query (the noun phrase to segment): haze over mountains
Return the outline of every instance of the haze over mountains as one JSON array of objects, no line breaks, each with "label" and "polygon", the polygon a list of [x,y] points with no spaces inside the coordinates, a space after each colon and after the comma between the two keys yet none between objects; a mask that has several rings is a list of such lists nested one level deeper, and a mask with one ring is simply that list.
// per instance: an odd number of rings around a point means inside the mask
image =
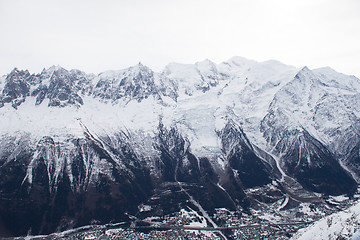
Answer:
[{"label": "haze over mountains", "polygon": [[[239,57],[234,57],[218,65],[208,60],[191,64],[170,63],[162,72],[155,72],[140,63],[127,69],[104,72],[96,75],[54,66],[37,74],[17,69],[0,79],[0,223],[4,236],[26,235],[30,228],[32,234],[45,234],[95,222],[100,223],[131,221],[131,216],[159,216],[178,212],[185,208],[196,209],[207,221],[209,227],[217,226],[211,217],[215,209],[241,210],[248,213],[262,205],[270,205],[279,210],[290,206],[291,202],[320,202],[329,195],[355,195],[360,177],[360,80],[354,76],[341,74],[328,67],[319,69],[297,68],[274,61],[258,62]],[[139,210],[144,206],[149,206],[146,211]]]}]

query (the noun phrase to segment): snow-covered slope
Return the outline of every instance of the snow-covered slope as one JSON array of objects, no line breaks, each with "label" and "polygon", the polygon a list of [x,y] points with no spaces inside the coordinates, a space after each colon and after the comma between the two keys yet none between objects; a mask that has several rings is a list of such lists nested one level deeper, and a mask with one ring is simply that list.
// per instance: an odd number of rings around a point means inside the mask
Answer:
[{"label": "snow-covered slope", "polygon": [[[51,232],[69,217],[77,226],[98,218],[103,222],[128,218],[126,213],[136,209],[138,205],[148,201],[170,211],[176,211],[180,200],[189,198],[210,209],[217,207],[235,208],[240,206],[246,209],[252,204],[244,190],[271,184],[278,186],[281,194],[297,199],[315,199],[313,192],[327,194],[353,194],[359,179],[360,113],[360,80],[353,76],[348,76],[327,68],[311,70],[306,67],[300,69],[274,61],[258,62],[239,57],[235,57],[219,64],[207,60],[193,64],[171,63],[158,73],[140,63],[127,69],[104,72],[96,75],[54,66],[37,74],[15,69],[5,77],[0,78],[0,185],[0,212],[11,215],[15,233],[20,218],[27,209],[34,209],[35,222],[25,224],[18,232],[24,232],[31,226],[34,232]],[[166,203],[173,207],[166,208],[158,196],[160,190],[166,192],[170,188],[178,189],[180,196],[165,195]],[[101,214],[98,205],[102,201],[107,207],[106,214]],[[189,194],[197,191],[203,194],[196,197]],[[56,219],[50,225],[45,219]],[[128,208],[116,208],[119,204]],[[83,206],[79,211],[76,206]]]},{"label": "snow-covered slope", "polygon": [[301,229],[296,235],[291,238],[294,240],[306,240],[310,239],[315,240],[320,240],[327,239],[331,240],[344,239],[348,239],[355,240],[360,239],[360,203],[358,202],[347,210],[335,213],[320,220],[314,223],[310,226],[304,229]]}]

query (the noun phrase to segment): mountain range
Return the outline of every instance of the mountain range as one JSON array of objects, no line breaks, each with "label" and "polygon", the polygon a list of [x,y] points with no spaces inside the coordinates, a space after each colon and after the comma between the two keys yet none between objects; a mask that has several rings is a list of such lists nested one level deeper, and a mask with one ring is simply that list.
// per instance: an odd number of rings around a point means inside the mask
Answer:
[{"label": "mountain range", "polygon": [[30,234],[47,234],[93,223],[128,222],[135,216],[142,219],[151,216],[160,216],[178,212],[185,208],[194,209],[206,219],[208,227],[218,226],[212,217],[215,210],[221,208],[249,213],[263,205],[275,206],[279,211],[297,202],[320,202],[330,196],[345,195],[352,198],[357,191],[360,175],[360,79],[340,73],[328,67],[310,70],[306,67],[298,68],[275,61],[258,62],[240,57],[234,57],[217,65],[209,60],[191,64],[170,63],[162,72],[155,72],[140,63],[126,69],[95,74],[88,74],[79,70],[67,70],[59,66],[50,67],[37,74],[15,68],[12,72],[0,78],[0,236],[17,236]]}]

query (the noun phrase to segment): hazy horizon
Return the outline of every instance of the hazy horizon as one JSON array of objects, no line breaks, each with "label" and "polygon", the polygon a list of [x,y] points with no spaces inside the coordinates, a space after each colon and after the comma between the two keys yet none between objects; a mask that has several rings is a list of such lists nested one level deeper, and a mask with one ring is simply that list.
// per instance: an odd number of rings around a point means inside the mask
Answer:
[{"label": "hazy horizon", "polygon": [[235,1],[236,0],[193,1],[188,0],[178,1],[155,0],[151,1],[139,0],[107,1],[87,0],[70,1],[20,0],[8,1],[0,0],[0,29],[2,36],[0,43],[0,75],[7,74],[15,67],[36,73],[53,65],[59,65],[67,69],[78,69],[95,74],[108,70],[122,69],[141,62],[156,71],[161,71],[169,62],[192,63],[208,59],[216,63],[224,62],[235,55],[258,61],[275,60],[298,67],[307,66],[311,69],[328,66],[343,73],[360,77],[360,17],[358,13],[360,2],[355,0],[338,1],[334,0],[303,1],[269,0]]}]

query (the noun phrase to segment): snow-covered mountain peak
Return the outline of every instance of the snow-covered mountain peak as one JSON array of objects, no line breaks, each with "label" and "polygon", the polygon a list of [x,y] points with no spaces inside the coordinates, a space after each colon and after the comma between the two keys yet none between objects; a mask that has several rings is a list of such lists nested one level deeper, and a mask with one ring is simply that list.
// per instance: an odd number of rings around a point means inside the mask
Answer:
[{"label": "snow-covered mountain peak", "polygon": [[207,71],[211,74],[212,72],[212,74],[217,71],[217,67],[216,64],[208,59],[205,59],[205,60],[198,62],[195,63],[195,65],[199,70],[201,72],[205,73]]},{"label": "snow-covered mountain peak", "polygon": [[233,57],[228,60],[224,62],[222,63],[224,63],[235,66],[240,67],[245,65],[249,66],[250,65],[256,64],[259,62],[252,60],[243,57],[237,56],[235,56]]},{"label": "snow-covered mountain peak", "polygon": [[195,64],[207,64],[211,65],[216,64],[214,62],[207,58],[201,61],[196,62]]},{"label": "snow-covered mountain peak", "polygon": [[144,68],[148,69],[150,68],[146,66],[139,61],[135,66],[137,66],[140,70],[140,68]]},{"label": "snow-covered mountain peak", "polygon": [[94,86],[93,95],[100,98],[105,101],[109,100],[113,103],[117,103],[122,102],[126,105],[128,101],[135,100],[139,102],[151,96],[155,97],[156,99],[160,99],[160,88],[163,88],[159,84],[158,78],[154,72],[150,68],[140,63],[136,65],[122,70],[114,71],[110,71],[104,72],[100,74],[93,80]]},{"label": "snow-covered mountain peak", "polygon": [[300,69],[295,77],[295,78],[304,79],[309,78],[309,77],[313,79],[314,77],[314,73],[306,66],[305,66]]},{"label": "snow-covered mountain peak", "polygon": [[60,71],[67,71],[66,69],[59,65],[54,65],[50,66],[50,67],[46,69],[44,68],[42,72],[42,73],[46,73],[51,72],[49,73]]},{"label": "snow-covered mountain peak", "polygon": [[12,80],[17,80],[18,77],[22,77],[30,75],[29,71],[27,70],[20,70],[16,67],[8,74],[7,79]]},{"label": "snow-covered mountain peak", "polygon": [[153,71],[148,67],[139,62],[139,63],[133,66],[131,66],[127,68],[119,70],[109,70],[101,73],[97,75],[97,80],[104,79],[109,79],[107,80],[111,81],[127,78],[132,78],[134,81],[137,75],[152,75]]},{"label": "snow-covered mountain peak", "polygon": [[313,71],[317,76],[322,83],[326,86],[334,88],[338,88],[354,92],[360,92],[360,80],[354,76],[352,74],[351,76],[340,73],[329,67],[326,67],[322,68],[314,69]]},{"label": "snow-covered mountain peak", "polygon": [[282,63],[282,62],[275,60],[268,60],[266,61],[261,62],[257,65],[261,66],[261,68],[266,69],[269,71],[278,72],[295,71],[293,70],[298,69],[296,67]]},{"label": "snow-covered mountain peak", "polygon": [[12,74],[18,73],[20,70],[16,67],[12,68],[14,69],[9,73],[9,75]]},{"label": "snow-covered mountain peak", "polygon": [[324,73],[322,74],[330,75],[338,73],[337,71],[332,68],[328,66],[324,66],[326,67],[322,67],[314,69],[312,70],[315,72]]},{"label": "snow-covered mountain peak", "polygon": [[56,81],[56,79],[60,78],[62,79],[68,76],[72,73],[73,74],[79,74],[84,73],[78,70],[75,70],[69,71],[66,69],[58,65],[54,65],[46,69],[44,68],[40,74],[36,75],[40,84],[44,86],[49,86],[49,85],[52,81]]},{"label": "snow-covered mountain peak", "polygon": [[146,73],[153,72],[149,67],[144,65],[140,62],[139,63],[127,69],[131,72],[136,74],[137,73],[143,73],[141,72]]},{"label": "snow-covered mountain peak", "polygon": [[30,77],[30,73],[26,70],[25,71],[14,68],[14,70],[8,75],[7,76],[4,82],[2,93],[0,97],[0,107],[2,107],[4,103],[11,103],[14,108],[15,108],[22,103],[29,94],[30,89],[30,85],[28,79]]},{"label": "snow-covered mountain peak", "polygon": [[216,64],[210,61],[206,60],[202,62],[198,62],[194,64],[189,64],[171,63],[167,65],[162,73],[163,76],[167,78],[176,83],[179,88],[180,92],[179,94],[184,95],[191,96],[194,94],[208,91],[212,87],[216,86],[220,80],[224,79],[226,76],[222,75],[218,70]]}]

